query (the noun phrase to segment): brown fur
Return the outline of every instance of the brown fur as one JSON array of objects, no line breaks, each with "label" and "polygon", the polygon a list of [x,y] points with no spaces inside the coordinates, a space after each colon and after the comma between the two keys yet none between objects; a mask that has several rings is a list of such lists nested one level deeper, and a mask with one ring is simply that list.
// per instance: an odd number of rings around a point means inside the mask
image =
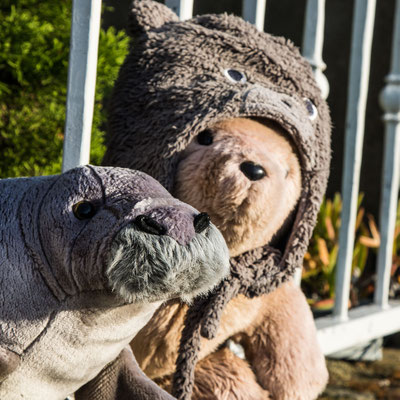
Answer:
[{"label": "brown fur", "polygon": [[[196,384],[193,391],[192,400],[267,400],[271,398],[268,391],[264,390],[257,382],[257,379],[248,362],[238,357],[227,348],[222,348],[217,350],[201,360],[197,365],[195,373],[195,378]],[[168,391],[172,391],[172,376],[168,375],[161,378],[155,378],[156,383]]]},{"label": "brown fur", "polygon": [[265,400],[270,399],[269,393],[257,384],[257,379],[247,361],[241,359],[235,355],[227,348],[223,348],[213,353],[199,362],[195,372],[195,385],[192,397],[193,400]]},{"label": "brown fur", "polygon": [[[207,213],[222,232],[230,250],[230,255],[234,256],[268,243],[295,206],[300,195],[301,181],[299,162],[289,143],[283,136],[283,132],[278,126],[270,127],[249,119],[237,118],[219,123],[212,129],[214,140],[210,146],[204,146],[192,141],[186,149],[178,168],[175,194],[178,198]],[[238,167],[244,161],[251,161],[264,167],[268,177],[255,181],[249,181]]]},{"label": "brown fur", "polygon": [[[301,191],[301,179],[300,164],[291,144],[286,140],[284,131],[274,124],[242,118],[238,118],[222,122],[212,127],[213,143],[208,146],[199,145],[195,139],[185,150],[179,164],[174,194],[180,199],[209,214],[224,235],[232,256],[236,255],[268,243],[279,229],[295,207]],[[269,294],[250,299],[240,295],[229,302],[223,313],[217,336],[212,340],[203,339],[195,374],[194,399],[268,399],[268,391],[275,399],[313,399],[324,387],[328,378],[323,355],[318,346],[313,318],[301,290],[292,283],[288,283]],[[132,344],[138,362],[147,375],[168,387],[169,375],[173,374],[186,307],[173,301],[160,308],[150,322],[135,338]],[[268,176],[258,181],[249,181],[238,168],[242,161],[252,161],[263,166]],[[216,349],[231,336],[243,345],[251,370],[246,362],[233,355],[228,349]]]}]

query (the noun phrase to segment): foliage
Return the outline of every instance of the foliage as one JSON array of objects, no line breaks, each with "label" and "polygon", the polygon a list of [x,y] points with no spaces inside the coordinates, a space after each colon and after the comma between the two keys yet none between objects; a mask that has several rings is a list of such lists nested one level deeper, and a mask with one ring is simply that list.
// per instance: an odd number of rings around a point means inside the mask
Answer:
[{"label": "foliage", "polygon": [[394,239],[393,254],[393,264],[398,267],[400,267],[400,202],[399,200],[398,204],[396,220],[395,227]]},{"label": "foliage", "polygon": [[[32,0],[5,0],[0,7],[0,106],[0,177],[9,177],[52,174],[60,172],[62,152],[69,50],[71,8],[72,0],[48,1],[37,2]],[[128,48],[128,38],[122,33],[111,28],[100,33],[97,81],[92,133],[91,162],[95,164],[100,162],[104,151],[101,128],[105,121],[106,116],[103,108],[104,100],[109,93]]]},{"label": "foliage", "polygon": [[395,297],[400,298],[400,200],[398,204],[396,220],[394,236],[393,254],[392,263],[391,278],[390,287],[390,291],[389,295],[393,298]]},{"label": "foliage", "polygon": [[[302,285],[304,291],[311,299],[311,303],[325,299],[333,299],[335,291],[335,274],[339,245],[339,231],[341,223],[342,200],[340,194],[336,193],[333,200],[328,199],[323,202],[320,209],[317,222],[304,263]],[[366,266],[369,252],[372,249],[378,248],[380,243],[380,236],[375,222],[373,216],[369,214],[365,215],[365,210],[361,206],[363,195],[359,195],[355,231],[355,240],[353,257],[352,262],[352,284],[353,296],[355,290],[359,290],[357,286]],[[358,292],[357,297],[354,302],[358,301]],[[328,304],[332,304],[331,300]]]}]

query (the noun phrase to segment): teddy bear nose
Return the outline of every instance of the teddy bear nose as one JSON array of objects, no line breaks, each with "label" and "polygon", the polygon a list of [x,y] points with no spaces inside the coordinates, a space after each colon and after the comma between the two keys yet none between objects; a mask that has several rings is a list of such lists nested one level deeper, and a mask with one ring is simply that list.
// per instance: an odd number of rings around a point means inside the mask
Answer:
[{"label": "teddy bear nose", "polygon": [[250,161],[246,161],[240,164],[240,169],[246,177],[250,180],[254,181],[259,180],[266,176],[267,175],[265,169],[260,165],[254,163],[254,162]]},{"label": "teddy bear nose", "polygon": [[148,233],[158,235],[162,235],[166,233],[167,229],[150,216],[142,215],[140,215],[135,218],[134,222],[137,227],[142,231]]}]

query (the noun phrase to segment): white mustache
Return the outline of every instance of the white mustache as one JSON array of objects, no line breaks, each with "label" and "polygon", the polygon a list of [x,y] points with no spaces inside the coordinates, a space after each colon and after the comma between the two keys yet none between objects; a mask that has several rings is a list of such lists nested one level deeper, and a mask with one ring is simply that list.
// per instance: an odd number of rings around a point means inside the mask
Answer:
[{"label": "white mustache", "polygon": [[191,302],[193,298],[201,294],[205,294],[218,284],[229,273],[229,253],[222,235],[212,223],[209,228],[198,234],[185,246],[181,245],[172,238],[166,235],[153,235],[138,230],[133,224],[122,229],[116,237],[112,246],[110,260],[105,272],[110,288],[128,302],[136,302],[163,301],[175,298],[179,298],[186,302]]}]

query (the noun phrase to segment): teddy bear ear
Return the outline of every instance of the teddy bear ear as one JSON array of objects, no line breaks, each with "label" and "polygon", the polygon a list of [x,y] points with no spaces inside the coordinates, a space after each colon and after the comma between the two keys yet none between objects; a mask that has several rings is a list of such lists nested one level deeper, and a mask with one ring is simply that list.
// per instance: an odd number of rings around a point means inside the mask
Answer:
[{"label": "teddy bear ear", "polygon": [[157,2],[149,0],[134,0],[132,6],[128,24],[128,32],[130,36],[135,36],[143,33],[151,29],[158,28],[168,22],[175,22],[179,21],[178,16],[166,6]]}]

